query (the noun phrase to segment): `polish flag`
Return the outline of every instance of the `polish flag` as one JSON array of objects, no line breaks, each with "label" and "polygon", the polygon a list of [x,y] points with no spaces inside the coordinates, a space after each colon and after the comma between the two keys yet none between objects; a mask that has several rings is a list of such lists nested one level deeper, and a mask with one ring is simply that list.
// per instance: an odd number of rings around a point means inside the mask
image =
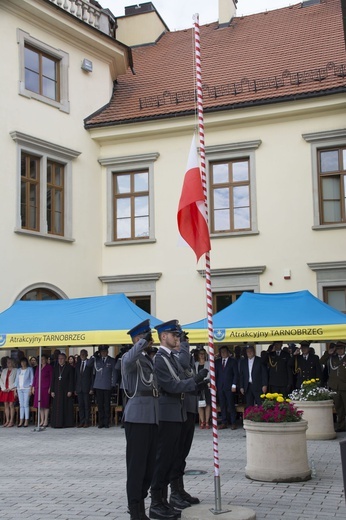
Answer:
[{"label": "polish flag", "polygon": [[195,137],[193,137],[188,160],[187,169],[185,176],[178,209],[177,218],[179,232],[182,237],[189,245],[195,253],[198,261],[200,257],[211,249],[209,231],[207,221],[205,201],[196,146]]}]

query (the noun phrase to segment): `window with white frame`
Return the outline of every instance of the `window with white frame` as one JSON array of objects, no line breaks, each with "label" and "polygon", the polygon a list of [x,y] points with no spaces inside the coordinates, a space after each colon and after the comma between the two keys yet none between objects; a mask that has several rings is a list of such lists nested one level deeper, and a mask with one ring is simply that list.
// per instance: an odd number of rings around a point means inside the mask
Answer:
[{"label": "window with white frame", "polygon": [[133,156],[115,157],[100,159],[100,164],[107,167],[107,238],[106,245],[137,244],[143,242],[155,242],[154,217],[154,194],[153,190],[154,178],[154,163],[159,156],[158,152]]},{"label": "window with white frame", "polygon": [[313,185],[314,229],[328,229],[346,226],[346,129],[305,134],[302,136],[311,146],[312,181]]},{"label": "window with white frame", "polygon": [[68,75],[69,57],[67,53],[59,49],[56,49],[36,39],[26,32],[18,29],[17,34],[17,39],[19,47],[20,79],[19,77],[19,94],[29,98],[32,98],[51,105],[59,109],[64,112],[69,112],[68,89]]},{"label": "window with white frame", "polygon": [[206,155],[208,171],[209,192],[210,230],[213,237],[229,235],[250,234],[258,234],[255,171],[255,152],[261,144],[260,140],[246,142],[212,146],[206,148]]},{"label": "window with white frame", "polygon": [[17,143],[19,168],[18,177],[18,208],[16,228],[15,232],[30,233],[46,237],[57,238],[69,241],[73,240],[72,235],[72,161],[81,153],[76,151],[47,142],[19,132],[12,132],[11,137]]}]

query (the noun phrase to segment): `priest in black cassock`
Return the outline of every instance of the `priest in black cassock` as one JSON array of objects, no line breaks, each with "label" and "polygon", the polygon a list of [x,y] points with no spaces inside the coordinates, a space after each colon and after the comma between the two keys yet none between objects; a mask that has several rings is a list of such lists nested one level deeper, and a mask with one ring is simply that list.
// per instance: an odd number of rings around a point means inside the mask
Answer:
[{"label": "priest in black cassock", "polygon": [[51,426],[54,428],[74,427],[74,399],[73,395],[74,387],[74,373],[73,369],[66,361],[66,356],[64,353],[60,353],[58,357],[58,362],[54,367],[51,388],[51,395],[53,399],[52,405],[51,422]]}]

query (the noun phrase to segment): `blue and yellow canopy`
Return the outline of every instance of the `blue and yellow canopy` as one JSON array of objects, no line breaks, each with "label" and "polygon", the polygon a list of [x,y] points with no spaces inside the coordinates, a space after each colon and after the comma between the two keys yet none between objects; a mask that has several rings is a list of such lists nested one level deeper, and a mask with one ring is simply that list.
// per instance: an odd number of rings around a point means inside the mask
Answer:
[{"label": "blue and yellow canopy", "polygon": [[161,321],[142,310],[122,294],[62,300],[34,301],[17,301],[9,308],[0,314],[0,347],[10,349],[17,347],[31,347],[42,346],[49,347],[110,344],[126,344],[131,343],[131,338],[126,332],[145,319],[149,319],[152,327],[158,325]]}]

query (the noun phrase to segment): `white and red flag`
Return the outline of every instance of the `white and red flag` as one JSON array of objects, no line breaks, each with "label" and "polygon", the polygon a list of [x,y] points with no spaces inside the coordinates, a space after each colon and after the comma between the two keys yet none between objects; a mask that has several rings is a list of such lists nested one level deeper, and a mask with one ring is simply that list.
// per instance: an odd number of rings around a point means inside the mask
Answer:
[{"label": "white and red flag", "polygon": [[177,213],[178,228],[181,236],[189,245],[195,253],[198,261],[201,256],[211,250],[209,231],[208,227],[206,210],[205,197],[201,177],[197,152],[195,137],[193,137],[190,150],[187,167]]}]

